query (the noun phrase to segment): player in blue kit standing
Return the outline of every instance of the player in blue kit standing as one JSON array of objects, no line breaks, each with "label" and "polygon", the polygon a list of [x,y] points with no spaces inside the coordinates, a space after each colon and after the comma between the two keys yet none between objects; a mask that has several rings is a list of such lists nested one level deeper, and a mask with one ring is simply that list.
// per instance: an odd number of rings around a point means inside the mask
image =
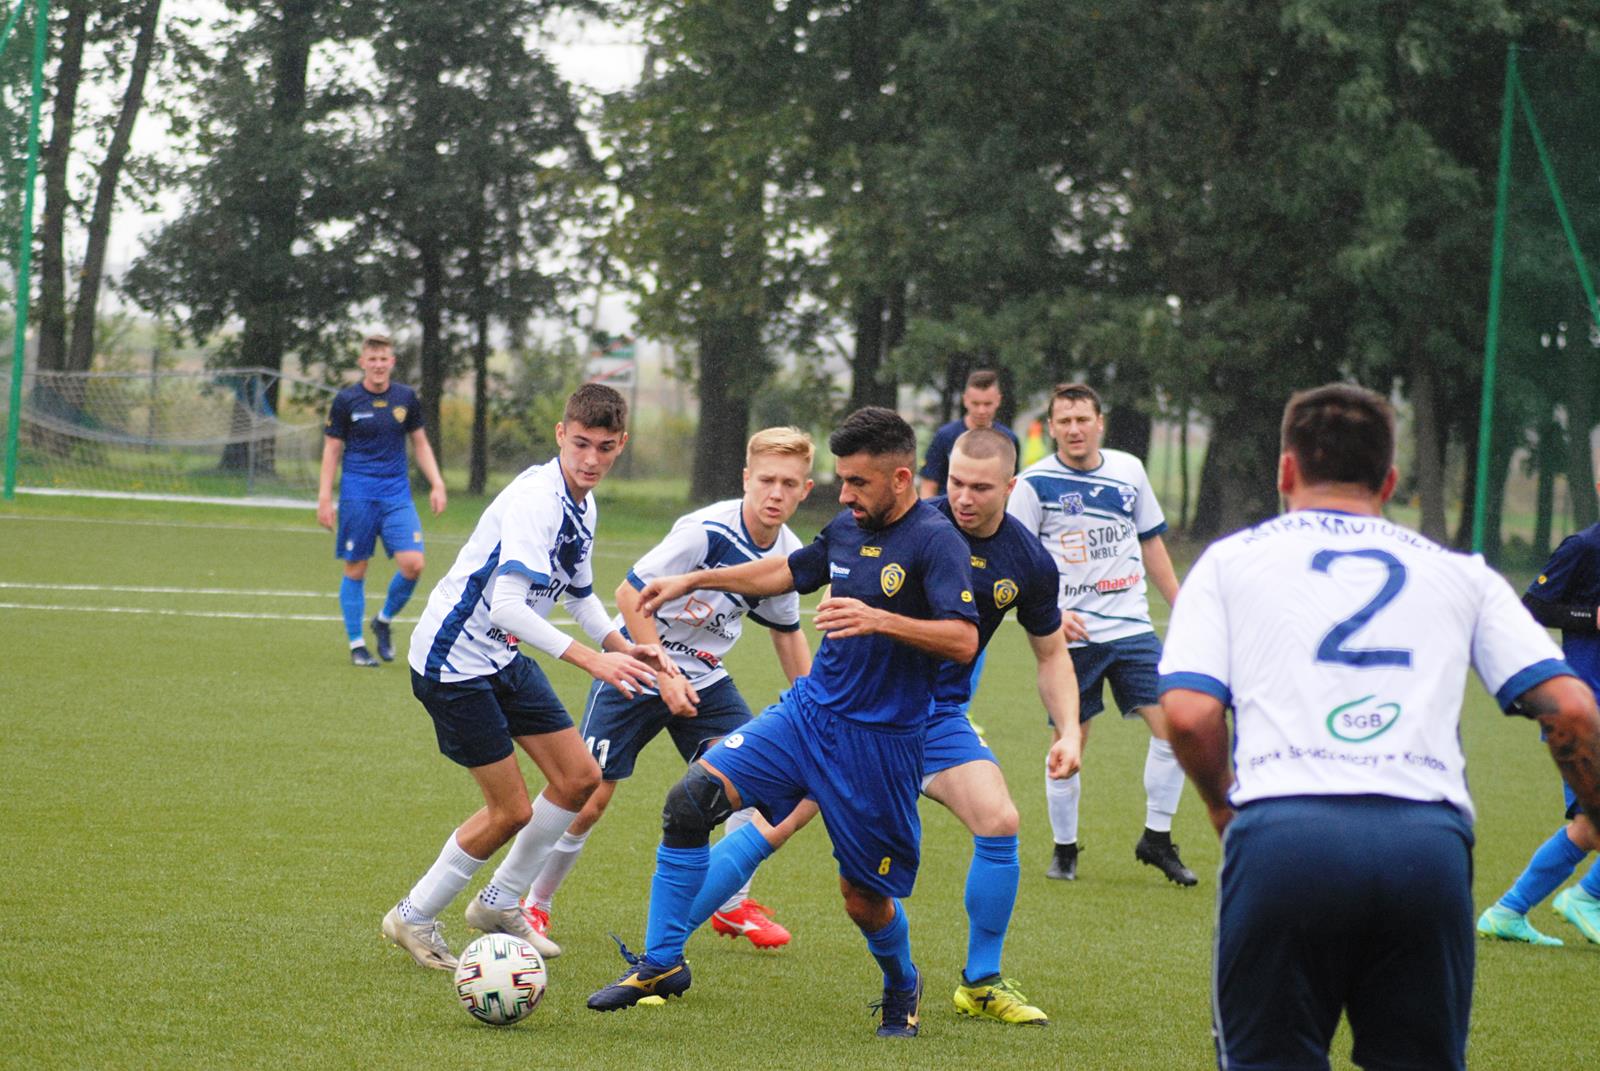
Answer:
[{"label": "player in blue kit standing", "polygon": [[[1523,596],[1523,603],[1541,624],[1561,631],[1564,658],[1592,689],[1600,689],[1600,525],[1593,525],[1563,541]],[[1593,822],[1584,814],[1570,785],[1564,784],[1567,823],[1538,848],[1513,886],[1478,918],[1477,930],[1486,936],[1538,945],[1562,945],[1562,940],[1539,932],[1527,919],[1527,912],[1567,880],[1589,852],[1600,851],[1600,837]],[[1589,941],[1600,944],[1600,864],[1597,860],[1578,885],[1559,893],[1552,906]]]},{"label": "player in blue kit standing", "polygon": [[652,883],[645,949],[615,983],[592,994],[588,1007],[603,1011],[626,1007],[649,995],[677,995],[689,988],[690,972],[682,954],[691,913],[706,876],[710,832],[738,808],[754,805],[771,820],[783,819],[807,795],[819,805],[838,862],[845,907],[885,974],[879,1036],[916,1036],[923,980],[912,962],[908,926],[900,899],[913,889],[919,858],[918,793],[933,680],[939,661],[970,662],[977,650],[977,616],[967,544],[940,513],[918,500],[913,482],[915,439],[911,428],[892,410],[868,406],[851,414],[830,437],[844,512],[831,521],[811,544],[784,559],[770,559],[651,582],[641,593],[644,613],[702,587],[762,598],[832,585],[817,611],[816,625],[824,634],[811,671],[747,727],[716,744],[668,794],[663,814],[663,836]]},{"label": "player in blue kit standing", "polygon": [[[1157,692],[1157,663],[1162,649],[1151,619],[1147,588],[1152,582],[1170,605],[1177,597],[1178,581],[1162,537],[1167,525],[1141,461],[1130,453],[1100,447],[1105,430],[1099,394],[1085,384],[1059,384],[1053,391],[1047,420],[1057,451],[1024,470],[1007,509],[1037,536],[1058,565],[1061,586],[1059,600],[1079,683],[1084,750],[1089,738],[1090,721],[1103,711],[1106,682],[1124,718],[1142,717],[1151,732],[1143,775],[1147,804],[1144,829],[1135,846],[1135,858],[1181,886],[1194,886],[1198,879],[1182,861],[1170,833],[1183,786],[1183,774],[1167,740]],[[1081,776],[1059,779],[1047,776],[1046,801],[1055,843],[1047,877],[1075,881],[1079,854],[1078,831]]]},{"label": "player in blue kit standing", "polygon": [[998,374],[992,370],[980,369],[969,373],[961,399],[964,413],[962,418],[940,426],[931,439],[919,477],[919,497],[930,498],[944,493],[949,470],[950,458],[955,441],[968,431],[978,429],[994,429],[1009,439],[1015,451],[1021,450],[1015,433],[996,419],[1002,399]]},{"label": "player in blue kit standing", "polygon": [[[613,388],[587,383],[570,396],[555,431],[558,457],[524,471],[490,503],[445,577],[436,585],[410,642],[411,690],[431,718],[441,754],[469,771],[485,803],[452,833],[432,865],[382,921],[382,934],[425,967],[450,970],[458,964],[442,935],[436,916],[465,888],[479,868],[508,840],[513,843],[493,876],[466,908],[466,922],[483,932],[505,932],[526,940],[547,957],[560,954],[559,946],[531,928],[519,905],[551,849],[599,783],[601,774],[542,670],[518,649],[522,642],[624,692],[636,692],[675,670],[659,649],[633,645],[615,628],[592,588],[591,556],[597,516],[592,490],[609,471],[626,442],[626,402]],[[545,619],[558,599],[600,651],[573,640]],[[533,802],[514,752],[520,746],[549,782]]]},{"label": "player in blue kit standing", "polygon": [[[712,742],[743,727],[753,716],[723,661],[740,638],[746,617],[768,629],[783,672],[791,682],[810,671],[812,653],[800,628],[799,599],[794,592],[763,600],[708,589],[689,593],[647,616],[639,611],[639,592],[651,579],[701,569],[724,568],[767,557],[786,558],[803,545],[786,524],[813,486],[810,476],[814,447],[809,436],[797,428],[783,427],[760,430],[747,444],[743,497],[715,503],[678,519],[668,536],[637,561],[615,593],[620,614],[612,623],[633,641],[663,648],[681,672],[661,680],[660,686],[629,696],[597,680],[591,688],[579,732],[601,769],[602,782],[558,843],[536,879],[525,907],[531,925],[542,934],[548,931],[553,898],[606,809],[619,783],[631,776],[639,752],[666,730],[687,763]],[[787,943],[791,935],[748,896],[748,886],[734,890],[713,919],[720,931],[742,936],[767,949]],[[729,836],[755,817],[748,807],[727,821]]]},{"label": "player in blue kit standing", "polygon": [[409,600],[424,566],[421,522],[413,502],[407,472],[406,440],[410,440],[417,465],[430,484],[429,505],[436,516],[446,508],[447,492],[425,430],[419,398],[410,387],[390,381],[396,359],[389,335],[374,331],[365,337],[358,362],[364,378],[336,394],[327,419],[319,482],[317,520],[325,528],[334,529],[333,481],[342,461],[335,553],[345,564],[339,599],[353,666],[378,667],[363,638],[364,584],[368,564],[379,537],[397,566],[383,605],[371,622],[379,659],[393,661],[391,622]]},{"label": "player in blue kit standing", "polygon": [[[924,754],[923,793],[948,808],[972,832],[974,845],[964,896],[969,925],[967,959],[952,1001],[962,1014],[1020,1025],[1047,1026],[1050,1019],[1001,974],[1001,956],[1019,884],[1018,815],[996,758],[966,717],[975,675],[971,666],[946,661],[939,668]],[[1005,512],[1006,498],[1015,483],[1015,448],[1007,438],[991,429],[975,429],[959,437],[949,459],[948,496],[927,501],[957,526],[967,542],[978,610],[980,654],[1013,607],[1027,635],[1036,660],[1038,692],[1059,731],[1046,763],[1052,778],[1071,777],[1078,765],[1077,685],[1056,602],[1056,567],[1036,538]],[[712,851],[706,880],[689,919],[691,929],[701,925],[730,892],[749,880],[756,868],[817,812],[808,800],[771,832],[748,827],[726,837]]]},{"label": "player in blue kit standing", "polygon": [[1395,486],[1393,410],[1382,396],[1354,385],[1334,384],[1293,395],[1284,414],[1278,484],[1290,512],[1212,544],[1193,565],[1174,611],[1161,664],[1162,699],[1176,752],[1223,839],[1214,959],[1214,1035],[1221,1069],[1328,1068],[1328,1047],[1343,1012],[1351,1024],[1354,1063],[1379,1068],[1464,1068],[1473,976],[1472,815],[1458,725],[1469,665],[1506,711],[1538,720],[1556,763],[1591,822],[1600,821],[1600,717],[1593,696],[1501,577],[1477,557],[1453,553],[1380,515]]}]

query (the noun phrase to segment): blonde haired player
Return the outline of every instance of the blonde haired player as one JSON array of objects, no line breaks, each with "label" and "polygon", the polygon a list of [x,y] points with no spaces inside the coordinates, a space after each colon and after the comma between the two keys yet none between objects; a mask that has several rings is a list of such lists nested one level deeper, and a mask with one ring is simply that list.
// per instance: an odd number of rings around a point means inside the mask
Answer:
[{"label": "blonde haired player", "polygon": [[[782,669],[790,681],[811,671],[811,653],[800,627],[798,595],[793,592],[764,599],[702,589],[673,600],[649,615],[640,612],[640,590],[656,577],[729,566],[771,557],[785,558],[803,545],[786,524],[812,488],[813,441],[794,427],[775,427],[756,432],[747,445],[743,498],[720,501],[679,518],[667,536],[636,563],[616,592],[619,613],[613,623],[637,644],[658,645],[673,659],[683,676],[660,678],[657,688],[630,695],[598,680],[590,690],[579,734],[601,769],[602,781],[559,841],[534,882],[524,908],[530,924],[542,935],[548,932],[552,902],[621,781],[630,777],[640,750],[665,729],[687,763],[714,741],[739,729],[754,716],[722,664],[748,617],[768,629]],[[748,896],[748,882],[713,915],[713,925],[728,936],[745,936],[760,948],[787,944],[791,935]],[[729,834],[756,816],[748,807],[728,819]]]}]

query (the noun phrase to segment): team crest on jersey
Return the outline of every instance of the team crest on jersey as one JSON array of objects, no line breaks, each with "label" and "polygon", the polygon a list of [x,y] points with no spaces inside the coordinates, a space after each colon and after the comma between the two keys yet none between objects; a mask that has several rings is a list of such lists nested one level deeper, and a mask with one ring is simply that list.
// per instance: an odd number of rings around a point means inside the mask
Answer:
[{"label": "team crest on jersey", "polygon": [[902,566],[897,563],[892,563],[883,567],[880,573],[880,581],[882,589],[886,596],[894,596],[902,587],[906,578],[906,573]]},{"label": "team crest on jersey", "polygon": [[1059,503],[1064,514],[1071,515],[1082,515],[1085,510],[1084,502],[1082,494],[1078,492],[1072,492],[1059,495]]},{"label": "team crest on jersey", "polygon": [[404,422],[408,411],[407,407],[402,405],[394,407],[393,412],[394,419],[398,422]]},{"label": "team crest on jersey", "polygon": [[993,586],[993,596],[996,607],[1003,610],[1012,603],[1019,593],[1018,585],[1010,579],[1006,578],[995,582]]},{"label": "team crest on jersey", "polygon": [[1133,511],[1137,498],[1137,492],[1135,488],[1123,486],[1119,488],[1123,510],[1130,513]]}]

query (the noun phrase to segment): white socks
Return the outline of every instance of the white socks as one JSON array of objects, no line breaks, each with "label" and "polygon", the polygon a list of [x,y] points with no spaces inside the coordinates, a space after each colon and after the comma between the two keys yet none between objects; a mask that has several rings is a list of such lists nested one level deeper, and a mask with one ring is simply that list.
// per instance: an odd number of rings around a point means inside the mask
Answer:
[{"label": "white socks", "polygon": [[[756,813],[754,807],[747,807],[733,813],[724,823],[724,837],[730,836],[739,829],[751,823]],[[753,880],[753,875],[717,909],[720,911],[734,911],[749,895]]]},{"label": "white socks", "polygon": [[554,846],[534,882],[528,897],[532,904],[546,911],[550,910],[554,896],[575,865],[591,830],[579,835],[564,832]]},{"label": "white socks", "polygon": [[1077,842],[1078,834],[1079,800],[1081,793],[1081,773],[1076,773],[1070,778],[1059,780],[1047,777],[1046,784],[1047,807],[1054,840],[1056,844],[1069,844]]},{"label": "white socks", "polygon": [[478,897],[486,906],[500,910],[516,907],[521,897],[526,894],[554,846],[578,813],[558,806],[542,794],[533,802],[531,820],[517,835],[489,884],[481,890]]},{"label": "white socks", "polygon": [[1169,742],[1152,737],[1149,743],[1144,771],[1144,785],[1147,796],[1147,812],[1146,827],[1156,832],[1170,832],[1186,776],[1176,758]]},{"label": "white socks", "polygon": [[430,922],[467,886],[473,876],[486,860],[475,858],[460,848],[453,831],[435,862],[398,906],[399,913],[406,922],[414,924]]}]

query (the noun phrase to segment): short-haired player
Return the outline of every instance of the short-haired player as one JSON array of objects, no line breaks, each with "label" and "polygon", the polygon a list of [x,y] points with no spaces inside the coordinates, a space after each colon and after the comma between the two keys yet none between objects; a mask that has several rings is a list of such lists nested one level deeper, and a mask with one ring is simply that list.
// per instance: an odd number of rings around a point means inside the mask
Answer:
[{"label": "short-haired player", "polygon": [[[1197,877],[1182,861],[1170,833],[1183,786],[1183,774],[1168,743],[1157,691],[1157,665],[1162,647],[1151,619],[1147,589],[1152,582],[1170,605],[1178,596],[1178,579],[1162,537],[1167,525],[1141,461],[1130,453],[1101,447],[1105,423],[1099,394],[1086,384],[1068,383],[1053,388],[1048,425],[1057,451],[1024,470],[1007,509],[1034,532],[1057,563],[1061,584],[1059,602],[1079,684],[1085,750],[1092,719],[1102,712],[1107,682],[1124,718],[1142,717],[1151,732],[1144,770],[1146,825],[1135,847],[1135,857],[1181,886],[1194,886]],[[1072,881],[1077,877],[1081,775],[1063,779],[1046,778],[1046,796],[1054,843],[1048,877]]]},{"label": "short-haired player", "polygon": [[1015,433],[997,419],[1003,397],[998,373],[989,369],[976,369],[968,375],[961,398],[963,413],[961,418],[942,425],[935,432],[929,444],[919,476],[919,497],[930,498],[944,493],[953,445],[958,437],[973,429],[995,429],[1008,438],[1015,448],[1020,449]]},{"label": "short-haired player", "polygon": [[[948,808],[973,834],[974,849],[963,897],[969,921],[967,959],[952,1001],[960,1013],[1020,1025],[1048,1025],[1048,1015],[1031,1003],[1001,971],[1002,949],[1019,886],[1018,815],[996,757],[966,717],[976,676],[969,664],[948,662],[940,664],[924,749],[923,793]],[[928,502],[956,524],[968,544],[978,610],[980,655],[1008,613],[1015,609],[1035,657],[1038,692],[1059,731],[1046,762],[1050,776],[1064,779],[1078,766],[1077,685],[1056,602],[1056,568],[1035,537],[1005,512],[1006,499],[1015,483],[1015,447],[994,429],[975,429],[958,437],[949,460],[948,495]],[[697,927],[729,891],[748,881],[758,865],[817,813],[809,800],[768,834],[752,828],[732,833],[713,849],[707,879],[688,921]]]},{"label": "short-haired player", "polygon": [[[640,590],[657,577],[727,567],[770,557],[786,558],[803,545],[786,524],[810,491],[813,448],[810,436],[791,426],[758,431],[747,444],[743,497],[715,503],[681,517],[666,537],[637,561],[615,593],[620,613],[611,623],[634,642],[662,648],[681,671],[631,696],[597,679],[590,689],[579,733],[600,768],[602,781],[556,846],[533,884],[526,906],[530,924],[541,933],[548,931],[552,901],[621,781],[631,776],[639,752],[665,730],[687,763],[715,741],[743,727],[753,716],[724,663],[748,618],[768,629],[780,664],[790,682],[810,671],[812,653],[800,628],[799,597],[793,592],[762,600],[705,588],[680,597],[646,615],[640,611]],[[770,918],[765,907],[748,898],[748,885],[736,891],[712,918],[719,931],[746,937],[759,947],[777,947],[789,942],[789,932]],[[728,819],[728,834],[757,817],[748,807]]]},{"label": "short-haired player", "polygon": [[1472,817],[1459,725],[1467,669],[1472,667],[1505,711],[1537,719],[1557,765],[1591,822],[1600,821],[1600,715],[1592,695],[1506,583],[1478,557],[1454,553],[1381,516],[1396,483],[1393,410],[1381,395],[1345,383],[1294,394],[1285,410],[1277,484],[1289,512],[1212,544],[1191,568],[1168,629],[1160,686],[1175,749],[1223,838],[1213,965],[1214,1033],[1221,1068],[1327,1067],[1329,1046],[1342,1015],[1350,1024],[1355,1065],[1387,1068],[1464,1068],[1473,976]]},{"label": "short-haired player", "polygon": [[[588,383],[572,394],[555,429],[558,457],[525,470],[489,504],[447,575],[435,587],[411,640],[409,656],[413,692],[431,718],[441,753],[469,771],[485,804],[452,832],[433,864],[383,920],[382,933],[424,967],[452,970],[456,964],[436,917],[468,884],[479,868],[508,840],[512,846],[490,881],[466,908],[466,922],[475,929],[521,936],[546,956],[558,955],[561,948],[531,928],[518,905],[549,852],[601,781],[601,774],[541,668],[518,649],[523,642],[550,658],[566,661],[620,691],[637,692],[676,668],[657,649],[634,645],[615,628],[592,588],[591,554],[597,516],[592,490],[609,471],[626,443],[626,403],[611,387]],[[601,651],[573,640],[545,619],[558,599]],[[514,753],[520,747],[548,779],[533,802]]]},{"label": "short-haired player", "polygon": [[915,434],[894,411],[870,406],[850,414],[830,437],[843,511],[807,546],[789,556],[655,580],[642,593],[644,611],[706,587],[762,598],[831,586],[814,619],[824,636],[810,672],[746,727],[716,744],[667,795],[647,923],[646,948],[616,982],[590,995],[589,1008],[604,1011],[631,1006],[646,995],[681,995],[691,982],[682,948],[690,932],[689,918],[708,871],[710,831],[738,808],[752,806],[779,820],[808,796],[820,806],[833,845],[847,914],[862,932],[885,977],[878,1036],[911,1038],[919,1030],[922,978],[911,958],[908,923],[899,898],[910,894],[919,864],[920,822],[917,811],[923,744],[935,670],[940,661],[970,662],[977,649],[977,620],[966,544],[942,516],[917,498],[913,481]]},{"label": "short-haired player", "polygon": [[[407,477],[407,442],[430,488],[429,503],[435,516],[446,508],[447,491],[424,427],[421,403],[412,388],[392,381],[395,356],[391,339],[385,332],[369,332],[363,341],[358,361],[362,380],[338,392],[329,408],[319,478],[317,520],[324,528],[335,529],[333,486],[336,471],[341,470],[335,553],[344,563],[339,599],[353,666],[375,667],[394,658],[391,622],[411,598],[425,563],[421,525]],[[367,565],[379,538],[397,566],[382,606],[371,622],[378,659],[366,647],[363,632]]]}]

